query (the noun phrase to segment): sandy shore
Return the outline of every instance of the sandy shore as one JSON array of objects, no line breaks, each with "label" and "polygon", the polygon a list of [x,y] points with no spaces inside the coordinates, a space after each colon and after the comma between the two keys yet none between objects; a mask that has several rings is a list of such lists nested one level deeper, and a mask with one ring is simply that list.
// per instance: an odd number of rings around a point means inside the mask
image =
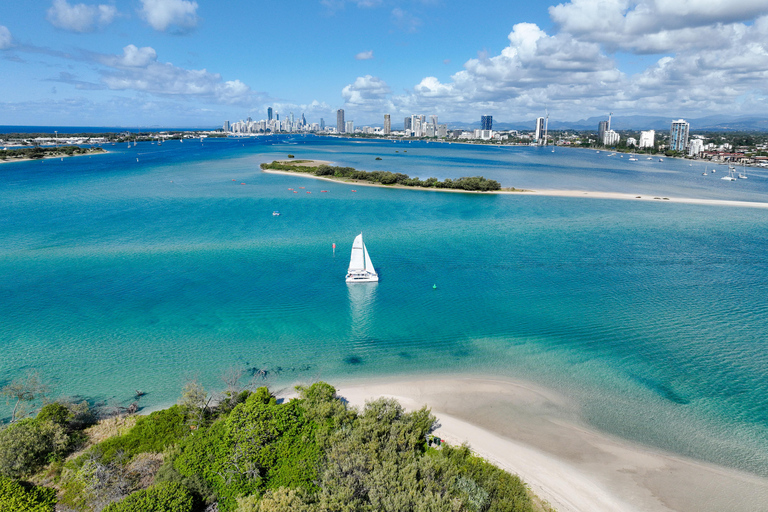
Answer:
[{"label": "sandy shore", "polygon": [[89,156],[105,154],[108,154],[108,151],[104,150],[102,151],[98,151],[90,152],[82,154],[70,155],[65,155],[45,156],[41,158],[32,159],[30,158],[11,158],[4,160],[0,159],[0,164],[9,163],[21,162],[36,161],[41,161],[49,159],[69,158],[72,157]]},{"label": "sandy shore", "polygon": [[506,470],[520,475],[540,497],[546,500],[560,512],[575,511],[595,512],[602,511],[682,511],[699,512],[768,510],[768,479],[658,451],[604,434],[587,427],[579,418],[579,412],[565,398],[527,383],[487,378],[451,377],[439,378],[352,383],[339,386],[338,394],[356,406],[381,396],[393,397],[411,411],[427,404],[438,418],[441,425],[436,434],[452,443],[468,443],[475,452]]},{"label": "sandy shore", "polygon": [[[316,176],[312,174],[278,170],[268,170],[262,169],[262,172],[276,174],[299,176],[349,185],[378,187],[431,192],[445,192],[479,194],[499,194],[582,198],[597,199],[627,200],[638,201],[652,201],[664,203],[693,204],[715,206],[729,206],[753,208],[768,208],[768,202],[755,202],[728,200],[671,197],[662,195],[636,194],[611,192],[542,189],[538,190],[505,190],[485,192],[467,191],[462,190],[412,187],[397,185],[385,185],[363,181],[353,180],[343,180],[321,176]],[[325,164],[329,165],[333,162],[315,160],[310,160],[297,165],[310,167]],[[280,161],[286,163],[291,161]]]}]

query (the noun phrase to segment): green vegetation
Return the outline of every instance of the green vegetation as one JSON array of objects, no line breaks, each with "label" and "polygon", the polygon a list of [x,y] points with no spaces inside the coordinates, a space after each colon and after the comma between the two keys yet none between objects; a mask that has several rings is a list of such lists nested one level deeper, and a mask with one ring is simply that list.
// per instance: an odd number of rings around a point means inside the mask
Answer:
[{"label": "green vegetation", "polygon": [[401,186],[474,191],[493,191],[500,190],[501,186],[497,181],[486,179],[482,176],[472,177],[462,177],[455,180],[447,179],[441,182],[435,178],[429,178],[423,181],[418,178],[411,178],[407,175],[402,173],[394,173],[387,171],[359,171],[353,168],[324,165],[314,167],[297,165],[276,161],[269,164],[261,164],[262,169],[270,169],[313,174],[317,176],[325,176],[340,179],[347,179],[365,181],[385,185],[401,185]]},{"label": "green vegetation", "polygon": [[5,476],[0,476],[0,510],[4,511],[23,512],[53,512],[56,501],[56,491],[50,488],[34,486]]},{"label": "green vegetation", "polygon": [[[194,512],[217,510],[224,512],[344,512],[403,511],[488,512],[536,510],[530,494],[518,477],[510,475],[472,454],[467,447],[451,447],[434,441],[430,434],[437,421],[427,408],[407,413],[394,399],[379,399],[358,410],[349,407],[326,382],[296,388],[300,397],[281,404],[264,386],[254,392],[237,390],[235,384],[216,405],[196,381],[186,385],[179,405],[139,418],[127,432],[88,447],[66,463],[56,462],[44,470],[45,461],[56,461],[72,450],[76,427],[86,424],[79,409],[65,404],[49,404],[34,418],[25,419],[0,430],[0,447],[11,439],[24,438],[17,446],[26,456],[0,463],[0,468],[14,468],[0,477],[0,510],[52,512],[58,491],[62,508],[80,512],[140,512],[149,511]],[[18,479],[42,471],[34,479],[52,481],[56,489],[30,486]]]},{"label": "green vegetation", "polygon": [[104,152],[103,148],[97,148],[74,146],[68,146],[46,147],[36,146],[16,149],[0,150],[0,160],[19,159],[41,159],[47,157],[71,156],[91,153]]}]

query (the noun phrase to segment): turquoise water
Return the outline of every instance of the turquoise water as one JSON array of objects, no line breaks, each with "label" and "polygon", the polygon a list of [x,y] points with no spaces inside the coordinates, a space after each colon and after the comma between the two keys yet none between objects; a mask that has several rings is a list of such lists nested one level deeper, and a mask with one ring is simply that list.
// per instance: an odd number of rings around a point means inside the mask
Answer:
[{"label": "turquoise water", "polygon": [[[108,146],[109,155],[1,165],[0,177],[0,385],[34,367],[53,382],[57,394],[127,405],[137,388],[149,393],[141,403],[150,407],[175,401],[185,380],[198,378],[211,389],[223,388],[219,375],[232,366],[250,370],[267,369],[273,387],[317,379],[334,380],[371,376],[461,373],[497,375],[530,380],[573,397],[590,423],[610,433],[675,452],[768,476],[768,293],[768,210],[666,203],[527,196],[458,194],[352,186],[260,172],[257,163],[294,154],[367,169],[378,168],[437,178],[481,175],[499,180],[503,186],[596,190],[680,196],[768,201],[766,171],[749,170],[749,179],[727,184],[682,161],[625,161],[584,150],[486,147],[276,137],[267,139],[170,142],[157,146],[144,143],[135,148]],[[346,285],[343,280],[353,237],[361,231],[382,280],[376,285]]]}]

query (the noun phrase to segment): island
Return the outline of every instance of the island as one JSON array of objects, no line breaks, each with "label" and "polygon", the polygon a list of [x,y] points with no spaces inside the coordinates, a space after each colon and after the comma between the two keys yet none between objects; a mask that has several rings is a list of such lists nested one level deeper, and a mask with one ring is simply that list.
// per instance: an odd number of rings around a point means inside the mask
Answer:
[{"label": "island", "polygon": [[39,146],[16,148],[18,149],[0,149],[0,163],[7,162],[14,162],[34,160],[38,159],[66,157],[92,154],[107,153],[102,147],[84,147],[73,145],[66,146],[44,147]]},{"label": "island", "polygon": [[388,186],[415,187],[450,190],[486,192],[502,190],[499,181],[487,179],[481,176],[469,177],[461,177],[454,180],[447,178],[442,181],[432,177],[422,181],[417,177],[411,178],[406,174],[387,171],[367,171],[359,170],[349,167],[332,166],[320,161],[310,160],[293,160],[289,161],[275,161],[261,164],[261,170],[272,170],[295,173],[303,173],[344,182],[360,182]]}]

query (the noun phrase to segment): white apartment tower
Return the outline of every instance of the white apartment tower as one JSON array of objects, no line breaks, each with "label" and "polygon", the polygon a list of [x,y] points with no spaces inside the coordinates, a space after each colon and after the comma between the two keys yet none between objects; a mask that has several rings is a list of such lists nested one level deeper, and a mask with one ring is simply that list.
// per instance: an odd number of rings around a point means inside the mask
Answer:
[{"label": "white apartment tower", "polygon": [[639,149],[648,148],[653,148],[655,144],[655,130],[649,130],[647,131],[641,131],[639,143]]},{"label": "white apartment tower", "polygon": [[671,122],[670,139],[670,149],[673,151],[685,151],[688,144],[689,127],[689,123],[682,119]]},{"label": "white apartment tower", "polygon": [[543,139],[544,135],[545,127],[545,117],[539,117],[536,121],[535,134],[534,139],[538,142]]}]

